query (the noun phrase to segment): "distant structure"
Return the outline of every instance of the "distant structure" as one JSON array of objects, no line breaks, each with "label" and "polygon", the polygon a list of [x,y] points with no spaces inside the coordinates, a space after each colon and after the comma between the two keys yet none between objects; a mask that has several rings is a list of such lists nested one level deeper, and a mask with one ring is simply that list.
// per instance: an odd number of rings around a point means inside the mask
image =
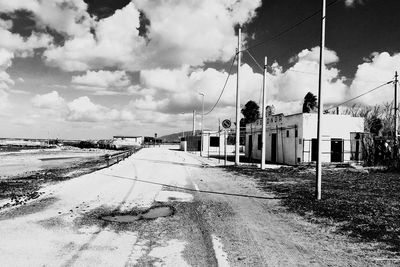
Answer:
[{"label": "distant structure", "polygon": [[144,136],[113,136],[112,144],[118,149],[126,147],[138,147],[143,145],[144,141]]},{"label": "distant structure", "polygon": [[[286,116],[281,114],[267,116],[266,138],[265,142],[266,146],[266,162],[277,163],[292,165],[316,161],[318,144],[317,139],[317,113],[300,113]],[[363,134],[364,130],[364,119],[360,117],[352,117],[348,115],[324,114],[324,126],[322,134],[322,162],[337,162],[362,161],[362,147],[360,138]],[[246,138],[245,155],[251,159],[261,160],[262,121],[260,119],[255,122],[246,125]]]}]

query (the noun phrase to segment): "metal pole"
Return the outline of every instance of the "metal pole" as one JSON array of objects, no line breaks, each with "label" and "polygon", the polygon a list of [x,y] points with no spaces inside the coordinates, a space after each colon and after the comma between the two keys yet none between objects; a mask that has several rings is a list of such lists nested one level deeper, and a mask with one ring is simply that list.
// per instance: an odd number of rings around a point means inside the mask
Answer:
[{"label": "metal pole", "polygon": [[220,164],[220,145],[221,147],[220,140],[221,135],[220,133],[221,129],[220,128],[221,122],[220,124],[220,119],[218,119],[218,125],[219,123],[218,130],[219,143],[218,150],[218,161]]},{"label": "metal pole", "polygon": [[241,29],[239,26],[238,33],[238,38],[237,59],[237,78],[236,99],[236,132],[235,153],[235,165],[239,165],[240,161],[240,153],[239,149],[240,141],[240,100],[239,81],[239,77],[241,61]]},{"label": "metal pole", "polygon": [[192,127],[193,131],[192,135],[195,136],[195,110],[193,110],[193,123]]},{"label": "metal pole", "polygon": [[227,136],[227,132],[225,129],[224,134],[224,164],[226,167],[227,157],[227,138],[226,134]]},{"label": "metal pole", "polygon": [[325,32],[326,10],[326,0],[322,0],[322,6],[321,29],[321,33],[320,52],[319,75],[318,99],[318,111],[317,130],[318,150],[317,154],[316,175],[316,199],[319,200],[321,199],[321,191],[322,169],[322,163],[321,165],[322,155],[321,151],[322,147],[322,130],[321,132],[322,124],[323,109],[322,92],[323,75],[324,65],[324,60],[325,38]]},{"label": "metal pole", "polygon": [[203,127],[204,111],[204,95],[203,93],[199,93],[202,97],[202,109],[201,124],[201,149],[200,154],[202,157],[203,147]]},{"label": "metal pole", "polygon": [[262,95],[263,93],[262,110],[262,138],[261,142],[262,146],[261,157],[261,169],[265,169],[266,151],[266,146],[265,142],[266,136],[266,84],[267,64],[267,57],[265,57],[264,67],[263,84],[263,90]]},{"label": "metal pole", "polygon": [[398,129],[397,131],[398,125],[398,99],[397,92],[398,74],[396,70],[395,74],[394,89],[394,159],[397,159],[398,155],[398,138],[397,140],[398,133]]}]

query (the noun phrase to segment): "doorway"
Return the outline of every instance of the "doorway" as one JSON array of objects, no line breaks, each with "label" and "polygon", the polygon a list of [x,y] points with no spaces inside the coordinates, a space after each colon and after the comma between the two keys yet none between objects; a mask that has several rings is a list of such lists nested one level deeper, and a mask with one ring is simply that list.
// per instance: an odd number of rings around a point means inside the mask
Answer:
[{"label": "doorway", "polygon": [[314,139],[311,140],[312,144],[311,142],[311,161],[317,161],[318,153],[318,140],[314,138]]},{"label": "doorway", "polygon": [[248,155],[249,159],[253,159],[252,158],[253,144],[252,135],[249,135],[249,140],[248,138],[249,144],[249,153]]},{"label": "doorway", "polygon": [[331,139],[331,162],[343,162],[343,139]]},{"label": "doorway", "polygon": [[276,162],[277,160],[276,154],[277,150],[276,152],[277,140],[277,135],[276,133],[272,133],[271,138],[271,162]]}]

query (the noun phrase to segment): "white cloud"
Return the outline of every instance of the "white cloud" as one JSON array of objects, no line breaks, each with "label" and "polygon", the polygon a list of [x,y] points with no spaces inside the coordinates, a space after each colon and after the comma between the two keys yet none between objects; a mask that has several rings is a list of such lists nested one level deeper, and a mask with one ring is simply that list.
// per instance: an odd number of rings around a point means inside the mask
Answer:
[{"label": "white cloud", "polygon": [[128,76],[125,71],[108,71],[100,70],[98,71],[88,71],[82,75],[73,76],[71,81],[75,89],[82,90],[92,91],[104,94],[113,94],[119,92],[128,92],[128,87],[132,84]]},{"label": "white cloud", "polygon": [[94,19],[90,17],[86,10],[88,5],[84,1],[78,0],[54,0],[50,1],[30,0],[15,0],[11,1],[5,0],[0,0],[0,9],[4,12],[13,12],[19,10],[23,10],[32,12],[37,25],[42,28],[47,26],[58,31],[58,32],[66,34],[70,36],[79,36],[84,34],[89,30],[91,25],[94,23]]},{"label": "white cloud", "polygon": [[[320,55],[320,48],[319,46],[309,49],[305,49],[303,50],[294,57],[292,57],[289,61],[293,63],[296,62],[303,61],[314,62],[319,63]],[[332,50],[326,48],[324,52],[324,58],[325,64],[329,64],[336,63],[339,61],[339,57],[338,57],[336,52]]]},{"label": "white cloud", "polygon": [[363,3],[363,0],[345,0],[345,5],[349,7],[351,7],[355,5],[356,3],[361,4]]},{"label": "white cloud", "polygon": [[[44,55],[48,64],[60,67],[68,71],[82,71],[90,69],[97,69],[107,67],[118,67],[133,71],[158,67],[167,68],[175,68],[186,64],[193,66],[201,65],[206,61],[228,60],[235,51],[236,41],[234,30],[234,25],[248,21],[254,16],[255,9],[260,5],[261,1],[247,0],[238,1],[234,0],[214,1],[210,0],[202,1],[150,1],[134,0],[122,9],[117,11],[110,17],[101,20],[93,25],[95,36],[88,30],[83,34],[76,35],[66,41],[63,46],[53,47],[46,51]],[[148,28],[148,39],[140,36],[137,29],[140,25],[139,16],[139,9],[143,11],[150,21]]]},{"label": "white cloud", "polygon": [[115,121],[113,122],[122,121],[130,121],[134,120],[134,116],[129,110],[125,110],[119,111],[115,109],[111,109],[104,106],[93,103],[87,96],[83,96],[76,99],[69,103],[68,104],[68,114],[66,118],[68,121],[85,122],[96,122]]},{"label": "white cloud", "polygon": [[[395,71],[400,69],[400,54],[395,54],[391,55],[386,52],[371,54],[370,58],[364,60],[366,61],[359,65],[356,72],[355,77],[350,87],[351,96],[357,96],[386,82],[393,80]],[[387,102],[391,102],[393,99],[393,85],[387,85],[358,99],[359,102],[366,104],[372,105]]]},{"label": "white cloud", "polygon": [[64,109],[66,106],[66,101],[59,95],[57,91],[53,91],[51,92],[46,94],[40,95],[35,95],[31,100],[33,106],[38,108],[45,109],[54,109],[52,110]]}]

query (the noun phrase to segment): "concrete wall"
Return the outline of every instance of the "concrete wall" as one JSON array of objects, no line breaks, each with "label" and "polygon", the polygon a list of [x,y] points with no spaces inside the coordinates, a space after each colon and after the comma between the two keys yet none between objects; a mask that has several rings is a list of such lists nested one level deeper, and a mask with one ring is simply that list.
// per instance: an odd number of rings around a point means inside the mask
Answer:
[{"label": "concrete wall", "polygon": [[[317,113],[300,113],[287,116],[279,114],[267,118],[266,137],[266,162],[272,161],[272,141],[273,135],[276,135],[276,162],[293,165],[302,162],[307,162],[311,161],[311,140],[317,136]],[[355,118],[348,115],[335,115],[327,114],[323,116],[323,125],[322,162],[331,162],[331,139],[343,139],[344,161],[349,161],[351,156],[351,152],[350,132],[364,132],[364,118]],[[261,133],[261,119],[256,122],[246,125],[246,146],[245,155],[257,160],[261,160],[261,151],[258,147],[258,137]],[[252,136],[252,151],[249,150],[250,146],[250,136]]]}]

